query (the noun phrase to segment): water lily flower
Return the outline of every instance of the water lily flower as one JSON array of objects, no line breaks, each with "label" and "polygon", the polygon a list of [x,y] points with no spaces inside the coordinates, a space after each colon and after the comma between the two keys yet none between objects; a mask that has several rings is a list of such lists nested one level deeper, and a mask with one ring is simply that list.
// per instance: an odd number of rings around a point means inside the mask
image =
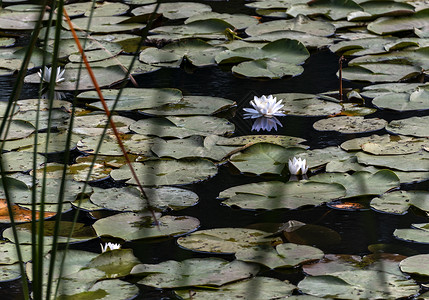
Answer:
[{"label": "water lily flower", "polygon": [[277,101],[276,97],[271,96],[270,94],[267,98],[264,94],[261,98],[255,96],[253,100],[249,102],[254,108],[244,108],[245,113],[243,118],[254,118],[265,117],[270,118],[276,116],[284,116],[286,115],[279,110],[285,105],[281,104],[282,100]]},{"label": "water lily flower", "polygon": [[258,117],[254,122],[252,128],[252,130],[254,130],[258,131],[262,129],[263,130],[270,131],[274,128],[276,130],[277,130],[277,126],[278,124],[281,128],[282,126],[282,125],[280,121],[275,117],[268,118],[266,117]]},{"label": "water lily flower", "polygon": [[[45,82],[49,83],[50,81],[52,70],[50,67],[46,67],[45,65],[44,71],[42,76],[42,70],[39,71],[38,74],[41,79]],[[61,71],[61,67],[57,67],[56,80],[56,84],[63,82],[66,79],[62,77],[65,71],[65,69]]]},{"label": "water lily flower", "polygon": [[308,169],[308,167],[305,159],[297,158],[295,157],[291,160],[290,158],[288,164],[290,173],[293,175],[304,175],[307,173]]},{"label": "water lily flower", "polygon": [[119,249],[121,248],[121,245],[117,243],[113,243],[110,242],[106,243],[103,247],[103,244],[100,244],[102,252],[103,253],[107,251],[109,251]]}]

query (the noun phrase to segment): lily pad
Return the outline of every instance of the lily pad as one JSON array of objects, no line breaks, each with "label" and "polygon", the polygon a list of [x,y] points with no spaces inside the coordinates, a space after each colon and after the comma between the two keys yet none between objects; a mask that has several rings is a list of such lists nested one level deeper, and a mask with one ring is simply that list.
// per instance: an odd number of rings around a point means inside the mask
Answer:
[{"label": "lily pad", "polygon": [[230,146],[242,146],[250,144],[263,143],[268,143],[277,145],[285,147],[292,147],[290,146],[306,148],[308,147],[300,144],[307,140],[301,138],[288,136],[278,135],[249,135],[247,136],[243,136],[227,138],[220,137],[216,142],[217,145]]},{"label": "lily pad", "polygon": [[[0,139],[1,140],[14,140],[23,138],[27,137],[32,134],[35,130],[35,127],[29,122],[22,120],[17,119],[19,120],[12,120],[8,123],[10,124],[8,130],[7,135],[3,134]],[[0,120],[3,121],[3,118]]]},{"label": "lily pad", "polygon": [[[71,233],[70,243],[83,242],[97,237],[95,233],[93,228],[82,223],[75,223],[67,221],[61,221],[57,238],[57,243],[65,243],[69,242],[68,238]],[[18,239],[16,241],[11,228],[7,228],[3,233],[3,237],[6,238],[14,243],[25,244],[31,244],[32,240],[31,223],[27,223],[16,225]],[[51,245],[53,241],[53,234],[55,225],[55,221],[44,221],[44,243],[47,245]]]},{"label": "lily pad", "polygon": [[340,113],[342,109],[341,105],[331,102],[325,101],[318,99],[316,95],[311,94],[295,93],[282,93],[272,95],[284,101],[281,103],[284,104],[282,110],[285,114],[289,115],[308,116],[321,116],[334,115]]},{"label": "lily pad", "polygon": [[405,214],[412,205],[424,211],[429,212],[429,193],[425,191],[420,191],[414,190],[412,191],[397,191],[385,194],[378,198],[372,199],[371,203],[371,207],[375,210],[393,214]]},{"label": "lily pad", "polygon": [[399,179],[395,174],[395,173],[389,170],[381,170],[373,174],[373,173],[363,171],[359,172],[355,172],[352,176],[346,173],[329,173],[319,174],[311,177],[311,181],[317,182],[336,183],[340,184],[346,188],[346,194],[344,198],[356,197],[366,195],[379,195],[391,189],[399,187],[400,183]]},{"label": "lily pad", "polygon": [[318,121],[313,124],[314,129],[321,131],[335,131],[346,134],[368,132],[375,131],[383,129],[386,125],[387,121],[377,118],[366,119],[363,117],[356,116],[356,117],[343,116],[341,117],[336,117],[327,119],[323,119]]},{"label": "lily pad", "polygon": [[[214,290],[192,288],[192,290],[175,290],[175,293],[185,300],[205,300],[228,299],[251,299],[253,296],[260,300],[265,299],[274,299],[289,296],[296,287],[287,281],[283,281],[274,278],[257,276],[250,279],[224,285],[218,289]],[[255,287],[259,287],[256,290]]]},{"label": "lily pad", "polygon": [[[156,12],[163,14],[164,17],[170,19],[180,19],[187,18],[196,14],[205,12],[209,12],[212,10],[210,6],[206,4],[191,2],[177,2],[173,3],[161,3],[158,8]],[[148,5],[137,7],[130,12],[134,15],[141,15],[150,14],[155,11],[156,3],[151,5]]]},{"label": "lily pad", "polygon": [[[136,23],[126,22],[131,18],[127,16],[110,16],[107,18],[104,16],[96,16],[91,18],[87,17],[83,18],[76,18],[72,20],[72,24],[75,29],[79,28],[83,30],[87,30],[92,33],[105,33],[120,32],[124,32],[141,29],[145,28],[145,24],[140,23]],[[62,25],[64,29],[70,30],[68,25],[64,20]],[[88,28],[88,24],[92,25]]]},{"label": "lily pad", "polygon": [[409,79],[419,75],[422,71],[421,67],[401,64],[387,63],[375,63],[371,64],[370,63],[366,64],[362,64],[358,66],[351,66],[343,69],[342,75],[344,79],[351,80],[363,81],[376,82],[386,82],[399,81]]},{"label": "lily pad", "polygon": [[243,62],[232,68],[233,73],[247,77],[254,78],[264,78],[277,79],[281,78],[285,76],[295,76],[299,75],[304,71],[303,67],[288,63],[278,62],[267,59],[258,59],[250,61],[246,62]]},{"label": "lily pad", "polygon": [[324,165],[334,160],[339,160],[348,158],[354,156],[354,154],[344,151],[339,147],[332,146],[324,148],[320,149],[308,150],[306,152],[299,155],[302,159],[306,159],[307,164],[310,169],[316,167]]},{"label": "lily pad", "polygon": [[229,262],[225,260],[217,258],[191,258],[181,262],[173,261],[169,261],[163,262],[157,265],[142,264],[134,267],[131,274],[150,274],[137,283],[158,288],[171,288],[208,285],[209,286],[220,286],[224,284],[242,279],[248,278],[256,274],[260,270],[257,266],[236,260]]},{"label": "lily pad", "polygon": [[415,153],[403,155],[372,155],[361,152],[356,154],[359,163],[367,165],[371,165],[385,167],[399,170],[404,171],[429,171],[429,153],[425,151],[421,151]]},{"label": "lily pad", "polygon": [[345,271],[335,272],[328,275],[314,276],[308,276],[298,284],[298,288],[304,293],[320,297],[353,299],[363,297],[369,299],[388,299],[406,297],[413,295],[419,291],[419,286],[412,280],[408,279],[403,275],[397,275],[381,271],[365,270],[354,270],[350,271]]},{"label": "lily pad", "polygon": [[178,236],[194,230],[201,224],[196,218],[185,216],[170,216],[166,215],[161,217],[157,216],[158,227],[154,222],[150,214],[134,213],[121,213],[97,220],[93,225],[93,227],[98,236],[110,236],[120,238],[126,241],[141,239],[154,238],[169,236]]},{"label": "lily pad", "polygon": [[429,223],[422,223],[418,224],[412,224],[412,228],[396,229],[393,233],[394,236],[399,239],[411,242],[421,243],[428,244],[429,242]]},{"label": "lily pad", "polygon": [[[184,160],[167,160],[149,161],[142,163],[131,163],[136,173],[141,184],[145,186],[173,185],[178,184],[188,184],[206,179],[217,174],[217,167],[211,161],[203,159]],[[111,171],[111,177],[115,180],[127,180],[127,183],[132,184],[136,184],[128,165],[125,165],[120,168]]]},{"label": "lily pad", "polygon": [[405,259],[400,262],[399,266],[402,272],[409,273],[420,275],[423,276],[429,276],[429,267],[428,269],[429,255],[427,254],[419,254],[421,255],[416,255],[409,257]]},{"label": "lily pad", "polygon": [[424,148],[429,146],[429,139],[408,137],[404,136],[391,136],[391,141],[385,142],[368,142],[361,145],[363,151],[371,154],[380,155],[393,155],[408,154],[418,152]]},{"label": "lily pad", "polygon": [[380,35],[398,32],[412,30],[415,28],[420,29],[429,26],[429,12],[426,8],[426,10],[422,10],[410,16],[397,17],[383,18],[378,19],[368,24],[367,29]]},{"label": "lily pad", "polygon": [[149,202],[151,206],[160,209],[165,210],[169,208],[176,210],[182,209],[194,205],[198,202],[198,197],[194,192],[179,188],[173,187],[145,188],[145,192],[148,197],[148,201],[142,196],[140,190],[134,187],[126,187],[122,188],[95,189],[93,194],[90,196],[91,202],[102,208],[120,211],[141,211],[147,208],[147,203]]},{"label": "lily pad", "polygon": [[385,108],[399,111],[418,110],[425,110],[429,109],[429,91],[424,89],[418,88],[417,90],[412,92],[406,93],[388,93],[378,96],[373,99],[373,104],[381,108]]},{"label": "lily pad", "polygon": [[308,261],[321,259],[324,255],[323,251],[311,246],[292,244],[294,243],[283,243],[275,247],[275,249],[271,247],[255,247],[238,250],[235,254],[236,258],[243,261],[254,262],[262,264],[271,268],[292,268],[303,263]]},{"label": "lily pad", "polygon": [[282,208],[295,209],[302,206],[308,205],[312,205],[316,206],[334,199],[343,198],[346,194],[346,190],[342,185],[335,183],[303,182],[305,181],[298,182],[292,181],[286,183],[274,181],[268,182],[254,183],[237,186],[224,190],[219,194],[219,198],[226,199],[223,203],[229,206],[238,206],[244,209],[278,209]]},{"label": "lily pad", "polygon": [[200,230],[178,239],[177,242],[183,248],[198,252],[221,253],[234,253],[239,250],[261,245],[270,245],[276,239],[268,237],[272,234],[260,230],[241,228],[218,228],[216,229]]},{"label": "lily pad", "polygon": [[242,172],[257,174],[270,173],[277,174],[281,174],[285,166],[288,162],[288,160],[304,152],[303,148],[286,148],[277,145],[265,143],[258,143],[247,148],[243,151],[231,156],[230,161],[232,164]]},{"label": "lily pad", "polygon": [[429,120],[429,116],[424,116],[420,117],[413,117],[405,119],[391,121],[386,127],[387,131],[397,134],[409,135],[419,137],[429,137],[429,128],[424,124]]},{"label": "lily pad", "polygon": [[[2,156],[4,171],[7,172],[27,172],[33,168],[33,162],[34,154],[30,152],[10,152],[6,153],[3,153]],[[36,166],[41,166],[45,161],[45,157],[39,154],[36,154]]]},{"label": "lily pad", "polygon": [[153,135],[161,137],[173,137],[182,138],[194,135],[208,136],[209,135],[224,135],[234,132],[234,125],[225,119],[211,116],[197,116],[179,117],[171,116],[166,118],[158,118],[144,119],[137,121],[130,125],[131,130],[137,133],[147,135]]},{"label": "lily pad", "polygon": [[292,5],[286,12],[287,14],[295,17],[300,14],[307,15],[319,15],[321,14],[333,20],[337,20],[346,18],[348,14],[355,11],[359,11],[363,10],[362,7],[357,4],[353,1],[343,0],[322,0],[315,2],[311,2],[307,4],[300,4]]},{"label": "lily pad", "polygon": [[243,29],[252,25],[258,24],[258,20],[252,16],[241,14],[235,14],[219,13],[208,11],[197,14],[194,14],[185,20],[185,24],[199,20],[214,19],[220,19],[224,21],[229,23],[238,29]]},{"label": "lily pad", "polygon": [[[77,116],[73,118],[73,133],[86,136],[100,136],[103,132],[105,127],[108,122],[108,117],[102,113],[96,114],[89,114]],[[133,119],[121,116],[116,115],[112,115],[111,120],[115,123],[117,131],[122,134],[130,132],[128,126],[134,122]],[[110,127],[110,122],[106,133],[113,136],[113,131]],[[67,122],[58,129],[69,129],[69,124]]]},{"label": "lily pad", "polygon": [[[125,14],[129,8],[129,6],[121,3],[110,2],[106,2],[100,3],[94,3],[94,10],[92,13],[93,16],[112,16],[116,15]],[[74,3],[65,5],[64,8],[66,9],[69,16],[73,17],[81,15],[89,16],[90,15],[93,4],[92,2],[88,2],[84,3]]]}]

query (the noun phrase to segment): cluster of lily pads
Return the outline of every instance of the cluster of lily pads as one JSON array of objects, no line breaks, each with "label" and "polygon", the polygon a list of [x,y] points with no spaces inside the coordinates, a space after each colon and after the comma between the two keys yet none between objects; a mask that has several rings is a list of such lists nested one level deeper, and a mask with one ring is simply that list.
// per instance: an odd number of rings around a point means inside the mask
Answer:
[{"label": "cluster of lily pads", "polygon": [[[220,165],[230,165],[245,175],[276,175],[277,180],[233,186],[221,191],[218,198],[225,206],[250,210],[296,209],[327,204],[333,208],[363,196],[372,198],[369,205],[374,210],[391,214],[405,214],[411,206],[429,213],[429,192],[421,190],[400,190],[401,185],[425,181],[429,178],[429,147],[428,116],[403,118],[389,122],[370,116],[378,109],[404,112],[429,110],[429,88],[427,84],[405,82],[426,75],[428,50],[429,4],[421,1],[392,1],[336,0],[326,1],[267,0],[246,3],[259,17],[213,12],[209,5],[189,2],[162,3],[157,10],[158,25],[150,29],[148,39],[131,71],[132,76],[190,64],[196,67],[229,66],[234,76],[272,79],[299,75],[311,51],[324,46],[348,59],[348,66],[342,70],[342,78],[376,83],[349,94],[347,104],[328,94],[285,93],[256,97],[244,116],[258,120],[253,129],[266,130],[283,125],[275,116],[323,117],[313,125],[315,130],[354,135],[342,145],[310,150],[302,138],[278,135],[232,136],[235,126],[220,113],[235,110],[237,105],[233,100],[205,95],[184,95],[181,90],[170,88],[124,88],[117,103],[118,90],[114,85],[125,80],[124,76],[150,15],[156,7],[152,0],[126,0],[119,2],[96,2],[90,23],[92,1],[64,5],[81,39],[90,36],[85,45],[85,52],[110,109],[115,107],[113,118],[148,199],[143,196],[110,128],[101,136],[108,120],[86,69],[79,71],[81,58],[67,24],[63,24],[60,46],[60,70],[42,68],[44,52],[53,53],[53,37],[33,52],[27,83],[47,82],[56,73],[55,90],[59,92],[79,90],[77,98],[87,109],[78,108],[74,118],[70,148],[83,153],[67,168],[66,193],[62,199],[64,212],[78,206],[97,220],[91,225],[76,223],[70,242],[76,243],[99,238],[112,238],[122,242],[178,236],[177,243],[186,250],[207,253],[207,257],[142,265],[130,249],[121,249],[120,244],[103,244],[101,254],[80,250],[68,250],[59,291],[63,297],[89,297],[93,299],[128,299],[140,293],[136,285],[122,279],[131,275],[140,285],[171,290],[183,299],[219,299],[236,297],[261,299],[288,298],[394,299],[418,294],[425,285],[418,284],[409,274],[429,276],[428,253],[406,257],[398,254],[336,255],[325,253],[314,243],[294,240],[293,233],[310,225],[294,221],[279,230],[288,242],[284,242],[270,232],[244,228],[221,228],[198,230],[201,221],[192,216],[181,215],[177,211],[197,204],[199,200],[190,185],[216,176]],[[47,100],[25,99],[16,102],[8,133],[2,137],[7,181],[16,214],[19,241],[15,240],[11,228],[4,229],[0,258],[1,280],[20,277],[13,243],[20,242],[31,281],[31,231],[29,211],[33,190],[37,190],[38,204],[43,190],[46,218],[55,216],[63,165],[46,161],[46,155],[65,150],[67,130],[71,121],[71,103],[57,99],[49,112]],[[34,4],[13,4],[0,11],[0,28],[11,31],[32,30],[40,7]],[[14,38],[0,38],[1,75],[11,75],[21,66],[24,50],[14,46]],[[429,222],[397,230],[393,234],[398,240],[429,243]],[[306,277],[296,284],[261,275],[263,270],[300,267]],[[127,186],[104,189],[84,184],[108,178]],[[63,221],[58,242],[65,243],[72,227],[71,222]],[[46,169],[48,179],[33,184],[31,174],[41,174]],[[233,261],[210,257],[213,253],[235,255]],[[142,118],[136,120],[121,114],[129,111],[140,113]],[[44,225],[48,233],[53,226],[53,221],[47,220]],[[52,244],[52,236],[46,235],[45,244]],[[154,216],[148,209],[147,200],[155,211]],[[1,116],[7,104],[0,102]],[[64,255],[60,253],[56,258],[60,263]],[[1,218],[0,222],[9,223],[9,218]],[[45,268],[50,257],[47,249]],[[33,157],[38,168],[33,170]],[[373,107],[362,106],[369,101]],[[289,175],[299,176],[290,181]]]}]

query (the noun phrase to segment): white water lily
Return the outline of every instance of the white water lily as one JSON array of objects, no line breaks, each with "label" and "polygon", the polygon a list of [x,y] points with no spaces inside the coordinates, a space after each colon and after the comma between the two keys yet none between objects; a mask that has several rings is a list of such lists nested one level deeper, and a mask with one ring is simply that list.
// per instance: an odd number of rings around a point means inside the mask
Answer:
[{"label": "white water lily", "polygon": [[[38,74],[41,79],[45,82],[49,83],[50,81],[52,70],[52,68],[48,67],[45,66],[44,71],[42,76],[42,70],[39,71]],[[61,71],[61,67],[57,67],[56,80],[56,84],[63,82],[66,79],[62,77],[65,71],[65,69]]]},{"label": "white water lily", "polygon": [[254,130],[258,131],[262,129],[263,130],[270,131],[274,128],[276,130],[277,130],[277,126],[278,124],[281,128],[282,126],[282,125],[280,121],[277,118],[273,117],[269,118],[265,117],[258,117],[254,122],[252,128],[252,130]]},{"label": "white water lily", "polygon": [[113,243],[110,242],[106,243],[103,247],[103,244],[100,244],[102,252],[103,253],[107,251],[109,251],[119,249],[121,248],[121,245],[117,243]]},{"label": "white water lily", "polygon": [[293,160],[289,159],[288,166],[289,166],[289,170],[292,175],[304,175],[307,173],[308,169],[308,167],[305,159],[304,159],[293,157]]},{"label": "white water lily", "polygon": [[255,96],[253,100],[249,102],[254,108],[244,108],[245,113],[243,118],[254,118],[265,117],[270,118],[276,116],[284,116],[286,115],[279,110],[285,105],[281,104],[282,100],[277,101],[276,97],[271,96],[270,94],[267,98],[264,94],[261,98]]}]

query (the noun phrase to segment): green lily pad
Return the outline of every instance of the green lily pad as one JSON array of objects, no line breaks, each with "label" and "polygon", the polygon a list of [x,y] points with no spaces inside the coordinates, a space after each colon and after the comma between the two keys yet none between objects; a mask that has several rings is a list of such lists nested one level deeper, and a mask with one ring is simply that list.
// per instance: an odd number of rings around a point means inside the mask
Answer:
[{"label": "green lily pad", "polygon": [[306,159],[307,164],[310,169],[316,167],[324,165],[334,160],[340,160],[348,158],[354,156],[354,154],[344,151],[339,147],[332,146],[324,148],[320,149],[308,150],[306,152],[299,155],[302,159]]},{"label": "green lily pad", "polygon": [[142,119],[130,125],[131,130],[137,133],[147,135],[153,135],[161,137],[173,137],[182,138],[194,135],[208,136],[209,135],[225,135],[234,132],[234,125],[225,119],[211,116],[197,116],[179,117],[171,116],[164,118],[160,118]]},{"label": "green lily pad", "polygon": [[219,161],[226,157],[232,152],[236,149],[236,147],[224,146],[219,146],[213,143],[210,143],[209,139],[216,139],[217,136],[209,136],[204,139],[198,136],[195,136],[187,138],[181,139],[177,139],[165,141],[161,140],[155,143],[150,149],[159,157],[170,157],[178,159],[184,158],[197,157],[208,158],[217,161]]},{"label": "green lily pad", "polygon": [[373,104],[381,108],[385,108],[399,111],[418,110],[424,110],[429,109],[429,91],[421,88],[417,88],[417,90],[412,92],[406,93],[388,93],[378,96],[373,99]]},{"label": "green lily pad", "polygon": [[213,19],[219,19],[229,23],[238,29],[243,29],[252,25],[258,24],[258,20],[249,15],[239,14],[216,13],[216,12],[207,11],[198,14],[194,14],[185,20],[185,24],[200,20]]},{"label": "green lily pad", "polygon": [[200,252],[219,253],[234,253],[239,250],[261,245],[270,245],[276,239],[268,237],[272,234],[260,230],[241,228],[218,228],[216,229],[200,230],[178,239],[177,242],[181,247],[194,251]]},{"label": "green lily pad", "polygon": [[397,134],[409,135],[419,137],[429,137],[429,128],[424,124],[429,120],[429,116],[424,116],[420,117],[413,117],[405,119],[391,121],[386,127],[387,131]]},{"label": "green lily pad", "polygon": [[15,264],[0,265],[0,281],[3,282],[9,281],[17,279],[21,277],[20,264],[17,263]]},{"label": "green lily pad", "polygon": [[400,262],[399,266],[402,272],[415,274],[425,276],[429,276],[429,267],[428,269],[429,255],[427,254],[419,254],[421,255],[416,255],[406,258]]},{"label": "green lily pad", "polygon": [[424,148],[429,146],[429,140],[422,138],[417,138],[402,136],[391,136],[391,140],[386,142],[367,142],[361,145],[362,150],[368,153],[376,155],[393,155],[408,154],[418,152]]},{"label": "green lily pad", "polygon": [[326,164],[326,169],[325,167],[326,172],[330,173],[333,172],[339,172],[344,173],[352,171],[366,171],[372,173],[374,173],[380,170],[372,166],[366,166],[362,165],[357,162],[357,158],[354,156],[346,158],[337,160],[335,160],[331,161]]},{"label": "green lily pad", "polygon": [[[1,137],[0,140],[12,140],[21,139],[27,137],[32,134],[35,130],[35,127],[29,122],[22,120],[17,119],[19,120],[11,120],[9,123],[9,127],[6,137],[4,133]],[[3,118],[0,120],[3,121]]]},{"label": "green lily pad", "polygon": [[359,172],[355,172],[352,176],[346,173],[329,173],[319,174],[311,177],[311,181],[317,182],[336,183],[340,184],[346,188],[346,194],[344,198],[356,197],[366,195],[379,195],[391,189],[399,187],[400,183],[399,179],[394,172],[387,170],[381,170],[373,174],[373,173],[363,171]]},{"label": "green lily pad", "polygon": [[335,26],[334,26],[328,22],[322,21],[315,21],[302,15],[295,18],[287,20],[277,20],[268,22],[260,23],[256,25],[250,26],[245,30],[246,34],[250,36],[258,36],[265,33],[277,31],[282,30],[291,30],[303,32],[314,35],[324,37],[333,35],[335,32]]},{"label": "green lily pad", "polygon": [[91,202],[101,208],[109,209],[119,211],[139,211],[147,209],[147,202],[153,207],[163,210],[170,208],[176,210],[182,209],[194,205],[198,202],[198,197],[194,192],[184,189],[173,187],[145,188],[144,190],[149,200],[147,201],[145,199],[141,194],[140,190],[134,187],[126,187],[122,188],[94,189],[94,193],[90,197]]},{"label": "green lily pad", "polygon": [[[2,154],[3,167],[5,172],[27,172],[33,168],[33,153],[29,152],[8,152]],[[41,166],[45,161],[45,156],[38,154],[36,154],[36,166]]]},{"label": "green lily pad", "polygon": [[167,116],[194,115],[211,115],[224,110],[228,109],[236,105],[233,101],[223,98],[218,97],[202,96],[184,96],[180,102],[164,104],[164,105],[154,108],[145,109],[141,111],[146,114],[158,116]]},{"label": "green lily pad", "polygon": [[264,143],[268,143],[277,145],[285,147],[289,147],[293,146],[296,147],[309,148],[306,146],[300,144],[307,140],[301,138],[288,136],[278,135],[247,135],[249,136],[244,136],[228,138],[221,137],[220,136],[216,142],[217,145],[226,146],[243,146],[249,144]]},{"label": "green lily pad", "polygon": [[[70,243],[83,242],[98,237],[95,233],[93,228],[82,223],[75,223],[67,221],[61,221],[57,238],[57,243],[65,243],[69,242],[68,238],[70,233],[72,232],[72,235],[70,239]],[[16,225],[17,233],[18,237],[18,241],[15,239],[11,228],[7,228],[3,233],[3,237],[15,243],[24,244],[31,244],[32,240],[31,223],[25,223],[23,224]],[[54,231],[55,221],[44,221],[44,243],[47,245],[51,245],[53,241],[53,237],[52,235]]]},{"label": "green lily pad", "polygon": [[[167,160],[149,161],[142,163],[131,163],[136,173],[141,184],[145,186],[173,185],[178,184],[187,184],[207,179],[212,176],[216,175],[217,171],[215,164],[208,160],[202,159],[192,159],[188,160],[185,159],[181,160]],[[136,184],[128,165],[125,165],[120,168],[111,171],[111,177],[115,180],[127,180],[127,183],[132,184]]]},{"label": "green lily pad", "polygon": [[415,153],[403,155],[372,155],[361,152],[356,154],[359,163],[367,165],[371,165],[385,167],[399,170],[404,171],[429,171],[429,153],[425,151],[421,151]]},{"label": "green lily pad", "polygon": [[[27,12],[15,11],[4,9],[0,12],[0,27],[4,30],[33,30],[36,25],[36,22],[39,17],[39,12]],[[48,19],[48,14],[43,17],[44,21]]]},{"label": "green lily pad", "polygon": [[[83,68],[80,74],[79,74],[78,69],[66,69],[64,75],[65,81],[58,84],[55,87],[56,90],[82,90],[95,89],[88,72]],[[97,80],[98,85],[101,87],[108,87],[115,84],[119,83],[125,79],[125,72],[118,66],[113,66],[105,68],[91,68]],[[37,73],[35,73],[30,75],[26,76],[24,81],[27,83],[40,83],[41,79]],[[78,74],[79,76],[79,84],[77,84],[78,78]]]},{"label": "green lily pad", "polygon": [[313,3],[311,2],[307,4],[300,4],[292,5],[286,12],[287,14],[295,17],[301,14],[306,15],[319,15],[321,14],[333,20],[338,20],[346,18],[348,14],[355,11],[359,11],[363,10],[362,7],[357,4],[353,1],[343,0],[336,0],[332,1],[326,0],[322,0]]},{"label": "green lily pad", "polygon": [[[94,7],[94,11],[92,13],[93,16],[107,16],[105,17],[116,15],[125,14],[129,8],[129,6],[121,3],[110,2],[106,2],[100,3],[95,3]],[[87,2],[85,3],[74,3],[65,5],[64,7],[70,17],[73,17],[81,15],[89,16],[90,15],[93,4],[92,2]]]},{"label": "green lily pad", "polygon": [[[62,125],[66,120],[70,118],[70,113],[60,109],[53,109],[50,111],[29,111],[31,110],[25,111],[20,111],[16,113],[13,117],[14,120],[23,120],[33,125],[35,129],[37,124],[39,130],[46,130],[50,125],[50,128],[54,128]],[[38,123],[35,121],[38,120]]]},{"label": "green lily pad", "polygon": [[387,125],[387,121],[377,118],[366,119],[363,117],[357,116],[353,117],[345,116],[340,117],[336,117],[327,119],[323,119],[318,121],[313,124],[313,128],[319,131],[335,131],[346,134],[367,132],[381,130]]},{"label": "green lily pad", "polygon": [[[161,13],[165,18],[172,19],[180,19],[187,18],[196,14],[205,12],[209,12],[212,10],[210,6],[206,4],[191,2],[177,2],[173,3],[161,3],[158,8],[157,13]],[[130,12],[134,15],[142,15],[154,13],[156,5],[154,4],[152,5],[148,5],[137,7]]]},{"label": "green lily pad", "polygon": [[425,191],[412,191],[397,191],[385,194],[380,197],[372,199],[371,203],[371,207],[376,210],[393,214],[405,214],[412,205],[422,210],[429,212],[429,193]]},{"label": "green lily pad", "polygon": [[[229,28],[229,29],[233,30],[235,28],[230,24],[222,20],[218,19],[207,19],[205,20],[200,20],[188,23],[184,25],[170,26],[164,26],[158,27],[150,31],[152,33],[161,34],[157,38],[161,38],[174,39],[176,40],[186,38],[225,39],[225,30]],[[155,39],[155,37],[151,36],[151,39]]]},{"label": "green lily pad", "polygon": [[308,276],[298,284],[298,288],[304,293],[320,297],[353,299],[363,297],[367,299],[391,299],[411,296],[419,291],[419,286],[412,280],[408,279],[403,275],[397,275],[381,271],[365,270],[353,270],[351,271],[341,271],[332,273],[328,275],[314,276]]},{"label": "green lily pad", "polygon": [[254,78],[264,78],[277,79],[281,78],[285,76],[295,76],[299,75],[304,71],[303,67],[288,63],[279,62],[268,59],[258,59],[250,61],[246,62],[243,62],[232,68],[233,73],[247,77]]},{"label": "green lily pad", "polygon": [[[283,281],[274,278],[257,276],[248,280],[240,281],[223,285],[219,289],[213,290],[192,288],[192,290],[184,290],[182,289],[173,291],[184,300],[205,300],[228,299],[249,299],[253,298],[262,299],[274,299],[289,296],[296,287],[287,281]],[[259,287],[256,289],[253,287]]]},{"label": "green lily pad", "polygon": [[226,199],[223,203],[229,206],[238,206],[244,209],[278,209],[282,208],[295,209],[302,206],[308,205],[312,205],[316,206],[334,199],[343,198],[346,194],[346,190],[342,185],[335,183],[307,182],[303,181],[299,182],[291,181],[286,183],[275,181],[246,184],[226,189],[219,194],[219,198]]},{"label": "green lily pad", "polygon": [[[107,18],[104,16],[96,16],[91,18],[87,17],[81,18],[76,18],[72,20],[72,24],[74,28],[79,28],[83,30],[87,30],[89,22],[91,26],[88,31],[92,33],[104,33],[121,32],[125,32],[133,30],[143,29],[145,26],[145,24],[139,23],[132,23],[127,21],[131,18],[127,16],[110,16]],[[68,25],[64,20],[62,24],[64,29],[70,30]]]},{"label": "green lily pad", "polygon": [[[1,252],[0,253],[0,263],[3,265],[11,265],[16,263],[19,262],[16,250],[16,245],[12,243],[3,241],[0,245]],[[23,262],[31,261],[32,257],[31,246],[29,245],[19,245],[22,257]],[[45,247],[46,254],[50,249],[50,247]]]},{"label": "green lily pad", "polygon": [[429,25],[429,10],[422,10],[410,16],[397,17],[383,18],[378,19],[368,24],[367,29],[371,31],[381,35],[403,31],[412,30],[415,28],[421,29]]},{"label": "green lily pad", "polygon": [[421,243],[428,244],[429,242],[429,223],[423,223],[419,224],[412,224],[412,228],[396,229],[393,233],[394,236],[399,239],[411,242]]},{"label": "green lily pad", "polygon": [[388,82],[405,80],[419,75],[422,71],[420,67],[401,64],[387,63],[375,63],[373,64],[362,64],[358,66],[351,66],[343,69],[342,74],[343,78],[349,80],[353,80],[375,82]]},{"label": "green lily pad", "polygon": [[134,267],[131,274],[150,274],[137,283],[158,288],[171,288],[208,285],[209,286],[220,286],[224,284],[242,279],[248,278],[256,274],[260,270],[257,266],[236,260],[229,262],[225,260],[217,258],[192,258],[179,262],[170,260],[156,265],[142,264]]},{"label": "green lily pad", "polygon": [[364,87],[360,94],[366,97],[373,98],[387,94],[396,93],[411,93],[417,90],[418,88],[425,89],[427,88],[427,85],[420,83],[384,83],[378,84],[371,85]]},{"label": "green lily pad", "polygon": [[283,39],[292,39],[296,40],[300,42],[307,48],[318,48],[326,46],[332,44],[332,39],[321,36],[316,35],[302,32],[293,30],[274,30],[276,31],[262,33],[262,34],[245,38],[244,41],[255,42],[272,42],[276,40]]},{"label": "green lily pad", "polygon": [[265,143],[258,143],[247,148],[243,151],[235,154],[231,156],[230,161],[232,164],[242,172],[257,174],[270,173],[277,174],[281,174],[285,166],[289,160],[305,151],[301,148],[294,147],[290,148],[286,148],[277,145]]},{"label": "green lily pad", "polygon": [[272,95],[278,98],[276,99],[283,99],[282,104],[284,105],[282,109],[284,113],[288,115],[309,116],[321,116],[334,115],[340,113],[342,109],[341,105],[331,102],[318,99],[316,95],[311,94],[295,93],[282,93]]},{"label": "green lily pad", "polygon": [[91,259],[89,263],[84,268],[94,268],[101,271],[105,272],[107,278],[112,278],[122,277],[130,274],[132,268],[141,262],[133,255],[133,249],[115,249],[117,250],[107,251]]},{"label": "green lily pad", "polygon": [[201,224],[196,218],[185,216],[170,216],[166,215],[161,217],[158,214],[157,219],[159,226],[157,226],[149,213],[144,214],[140,213],[122,213],[97,220],[93,225],[93,227],[98,236],[110,236],[120,238],[126,241],[141,239],[154,238],[169,236],[178,236],[194,230]]},{"label": "green lily pad", "polygon": [[[76,134],[86,136],[99,136],[103,133],[105,125],[109,122],[106,114],[101,113],[93,114],[89,114],[77,116],[73,118],[73,127],[72,131]],[[115,123],[117,131],[121,134],[128,133],[130,124],[134,123],[133,119],[121,116],[116,115],[112,115],[111,120]],[[67,130],[69,127],[68,121],[66,123],[59,127],[59,129]],[[111,129],[109,124],[106,134],[113,135],[113,130]]]},{"label": "green lily pad", "polygon": [[262,264],[271,268],[292,268],[303,263],[308,261],[321,259],[324,255],[323,251],[311,246],[292,244],[294,243],[283,243],[275,247],[275,249],[271,247],[255,247],[238,250],[235,254],[236,258],[243,261],[254,262]]},{"label": "green lily pad", "polygon": [[347,151],[358,151],[362,149],[362,145],[366,143],[376,143],[374,144],[383,143],[388,143],[396,139],[395,138],[394,136],[388,135],[384,134],[386,135],[372,135],[370,136],[351,139],[346,141],[341,144],[341,148]]}]

